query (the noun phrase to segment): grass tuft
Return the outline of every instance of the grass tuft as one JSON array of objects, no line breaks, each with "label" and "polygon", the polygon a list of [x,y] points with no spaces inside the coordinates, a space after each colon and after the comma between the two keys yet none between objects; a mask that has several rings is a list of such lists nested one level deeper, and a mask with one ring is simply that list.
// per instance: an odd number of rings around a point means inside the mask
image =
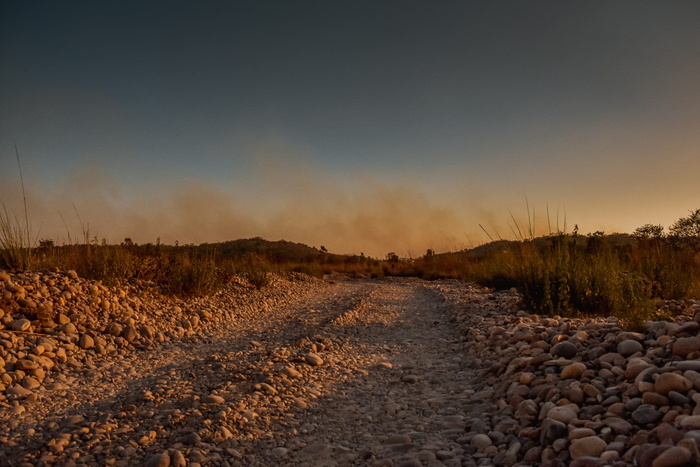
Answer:
[{"label": "grass tuft", "polygon": [[11,216],[3,203],[0,215],[0,265],[5,268],[12,269],[27,269],[32,267],[33,252],[29,244],[29,233],[22,225],[17,218]]}]

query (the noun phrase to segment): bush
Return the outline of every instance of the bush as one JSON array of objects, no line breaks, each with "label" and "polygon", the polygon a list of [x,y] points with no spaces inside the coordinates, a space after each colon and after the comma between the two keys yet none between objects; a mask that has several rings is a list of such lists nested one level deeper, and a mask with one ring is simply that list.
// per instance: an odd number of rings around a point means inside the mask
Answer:
[{"label": "bush", "polygon": [[173,263],[168,270],[168,292],[175,295],[182,296],[200,296],[213,294],[223,285],[225,277],[217,270],[215,262],[212,258],[195,258],[182,257],[175,258]]},{"label": "bush", "polygon": [[260,256],[253,254],[254,255],[249,255],[246,261],[246,270],[248,281],[254,286],[259,289],[268,286],[270,281],[268,273],[270,268],[269,263]]},{"label": "bush", "polygon": [[676,241],[677,245],[684,247],[697,248],[700,244],[700,209],[698,209],[685,218],[678,219],[670,228],[671,237]]}]

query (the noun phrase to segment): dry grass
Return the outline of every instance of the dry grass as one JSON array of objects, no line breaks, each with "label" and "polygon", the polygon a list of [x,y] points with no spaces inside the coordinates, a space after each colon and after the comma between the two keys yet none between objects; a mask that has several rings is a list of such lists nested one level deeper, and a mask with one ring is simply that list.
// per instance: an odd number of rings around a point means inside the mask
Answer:
[{"label": "dry grass", "polygon": [[468,251],[436,255],[430,250],[422,257],[403,261],[391,253],[383,260],[357,255],[337,255],[291,242],[268,242],[260,238],[213,244],[176,246],[156,244],[137,245],[129,240],[119,245],[110,245],[90,238],[85,230],[83,243],[55,246],[51,240],[40,241],[39,247],[30,247],[28,231],[4,209],[0,214],[0,269],[46,269],[54,267],[76,270],[81,276],[113,284],[134,280],[150,282],[159,292],[181,296],[213,294],[235,274],[244,274],[251,284],[259,288],[267,286],[269,273],[302,272],[319,278],[332,272],[352,277],[415,276],[431,280],[451,278],[475,282],[500,289],[515,287],[522,293],[525,306],[540,313],[553,314],[571,314],[582,313],[615,315],[636,324],[655,314],[655,299],[700,298],[700,244],[695,226],[700,226],[700,211],[677,222],[669,235],[664,235],[661,226],[644,225],[632,235],[598,233],[582,236],[560,232],[540,238],[533,237],[534,221],[522,228],[516,223],[512,231],[520,234],[518,241],[497,241]]}]

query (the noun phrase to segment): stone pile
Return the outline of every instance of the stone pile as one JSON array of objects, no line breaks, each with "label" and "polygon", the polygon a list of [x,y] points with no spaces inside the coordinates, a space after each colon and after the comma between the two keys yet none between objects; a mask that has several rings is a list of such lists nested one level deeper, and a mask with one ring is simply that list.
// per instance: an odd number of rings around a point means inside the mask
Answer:
[{"label": "stone pile", "polygon": [[[48,375],[60,372],[62,368],[95,369],[94,361],[102,357],[122,357],[137,349],[151,349],[156,345],[195,335],[202,325],[220,325],[231,316],[212,306],[208,299],[198,299],[183,301],[153,294],[154,284],[135,281],[116,287],[107,287],[100,282],[79,278],[75,271],[60,271],[56,269],[51,272],[32,272],[12,274],[0,270],[0,406],[21,414],[25,407],[17,402],[36,399],[35,391],[40,388],[52,391],[66,389],[65,383],[52,382],[44,385]],[[285,299],[285,289],[270,287],[278,293],[267,294],[265,301],[252,307],[248,300],[255,289],[243,279],[237,279],[227,288],[225,301],[233,307],[244,302],[242,312],[248,309],[268,308]],[[273,277],[272,282],[281,280],[277,277]]]},{"label": "stone pile", "polygon": [[455,303],[456,319],[467,340],[467,350],[476,368],[483,368],[483,382],[472,397],[471,422],[466,436],[486,465],[605,466],[637,465],[646,467],[696,466],[700,460],[700,301],[684,302],[684,315],[671,322],[648,322],[640,332],[627,331],[615,317],[576,319],[533,315],[518,309],[517,293],[493,293],[487,301],[472,303],[454,294],[449,298]]}]

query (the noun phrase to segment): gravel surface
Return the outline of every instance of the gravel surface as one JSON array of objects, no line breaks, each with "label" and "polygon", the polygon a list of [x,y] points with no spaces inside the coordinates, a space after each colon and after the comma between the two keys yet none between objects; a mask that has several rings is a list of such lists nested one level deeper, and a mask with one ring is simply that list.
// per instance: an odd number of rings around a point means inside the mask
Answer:
[{"label": "gravel surface", "polygon": [[625,331],[615,319],[542,318],[519,309],[519,296],[513,291],[497,293],[457,281],[425,281],[407,278],[322,281],[305,276],[273,277],[270,286],[258,291],[242,278],[213,297],[183,301],[150,298],[148,283],[112,289],[77,277],[73,272],[0,274],[1,306],[0,355],[0,465],[297,466],[373,465],[378,466],[648,465],[652,467],[697,465],[700,434],[700,320],[691,319],[700,303],[688,302],[687,316],[676,323],[651,323],[640,333]]}]

